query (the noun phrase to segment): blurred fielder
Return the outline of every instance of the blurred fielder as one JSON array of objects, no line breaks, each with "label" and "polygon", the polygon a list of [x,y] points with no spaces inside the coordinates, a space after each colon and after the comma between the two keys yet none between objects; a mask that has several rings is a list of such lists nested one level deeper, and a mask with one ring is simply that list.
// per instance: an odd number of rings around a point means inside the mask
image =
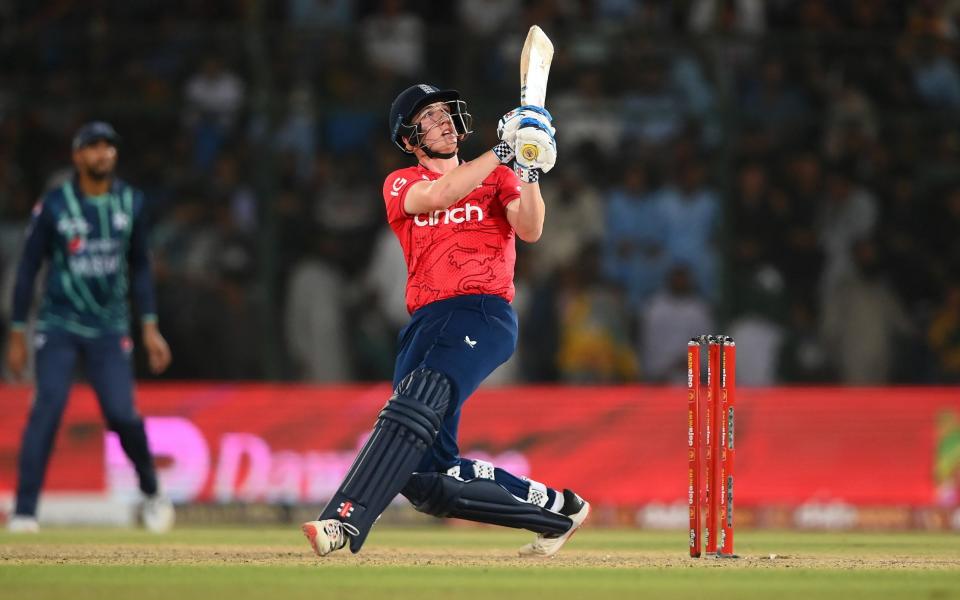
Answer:
[{"label": "blurred fielder", "polygon": [[[408,272],[406,300],[412,319],[401,332],[393,382],[395,391],[379,414],[372,433],[339,488],[316,521],[305,523],[302,528],[317,555],[323,556],[348,545],[354,554],[359,551],[376,519],[399,492],[423,513],[531,530],[538,536],[520,550],[521,556],[549,556],[557,552],[587,517],[590,505],[570,490],[559,490],[513,475],[486,462],[461,457],[456,436],[463,404],[486,377],[513,354],[517,341],[517,317],[510,304],[514,294],[515,236],[530,243],[540,239],[545,209],[538,182],[540,175],[553,167],[557,156],[550,114],[537,106],[521,106],[502,117],[498,131],[501,142],[471,162],[461,162],[457,155],[460,143],[471,133],[472,118],[457,91],[415,84],[394,100],[390,112],[391,139],[401,150],[416,157],[419,164],[390,173],[382,188],[389,223],[404,250]],[[532,161],[516,154],[514,149],[532,147]]]},{"label": "blurred fielder", "polygon": [[50,263],[33,341],[36,367],[36,391],[21,445],[15,514],[8,524],[11,531],[31,532],[37,530],[36,509],[52,446],[64,410],[77,357],[83,357],[87,377],[94,389],[109,429],[117,433],[123,450],[134,465],[145,499],[140,510],[143,521],[150,530],[163,531],[173,526],[173,506],[159,493],[155,467],[148,446],[143,421],[134,406],[131,357],[134,344],[129,335],[128,289],[132,294],[141,313],[143,341],[153,373],[160,373],[170,364],[170,351],[157,326],[142,193],[114,177],[119,136],[107,122],[92,122],[81,127],[73,139],[74,178],[44,195],[34,208],[16,278],[12,330],[7,359],[9,369],[14,378],[22,377],[27,361],[26,321],[33,295],[34,280],[44,262]]}]

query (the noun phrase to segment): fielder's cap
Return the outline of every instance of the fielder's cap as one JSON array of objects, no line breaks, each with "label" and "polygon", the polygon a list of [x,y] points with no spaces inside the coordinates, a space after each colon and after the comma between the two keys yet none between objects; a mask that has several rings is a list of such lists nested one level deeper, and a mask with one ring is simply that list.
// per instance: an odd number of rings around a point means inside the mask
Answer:
[{"label": "fielder's cap", "polygon": [[95,121],[84,124],[76,133],[73,139],[72,146],[74,151],[102,140],[109,142],[112,146],[117,146],[120,141],[120,137],[109,123],[102,121]]}]

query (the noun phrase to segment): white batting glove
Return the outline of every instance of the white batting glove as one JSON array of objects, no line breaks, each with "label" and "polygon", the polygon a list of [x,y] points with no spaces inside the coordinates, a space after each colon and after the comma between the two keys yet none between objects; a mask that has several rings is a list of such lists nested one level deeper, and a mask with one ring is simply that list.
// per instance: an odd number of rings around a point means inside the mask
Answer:
[{"label": "white batting glove", "polygon": [[531,118],[523,118],[520,122],[516,135],[515,149],[516,155],[515,159],[518,166],[527,169],[538,169],[548,173],[555,165],[557,154],[556,143],[551,131],[547,131],[540,127],[540,122]]},{"label": "white batting glove", "polygon": [[[552,115],[544,108],[531,105],[523,105],[508,112],[499,119],[497,131],[498,138],[515,148],[516,136],[517,131],[521,123],[525,119],[532,119],[536,122],[536,126],[550,133],[551,136],[555,134],[555,130],[552,125]],[[532,120],[527,122],[533,124]]]},{"label": "white batting glove", "polygon": [[518,178],[523,182],[530,183],[534,183],[539,181],[542,170],[535,168],[526,168],[515,162],[513,169]]}]

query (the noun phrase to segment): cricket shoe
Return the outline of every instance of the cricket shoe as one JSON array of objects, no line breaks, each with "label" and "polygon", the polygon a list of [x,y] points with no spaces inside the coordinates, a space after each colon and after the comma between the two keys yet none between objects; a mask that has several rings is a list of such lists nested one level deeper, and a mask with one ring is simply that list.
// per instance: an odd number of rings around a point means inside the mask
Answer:
[{"label": "cricket shoe", "polygon": [[324,520],[310,521],[303,524],[301,529],[317,555],[322,557],[346,546],[349,541],[351,535],[359,535],[359,531],[353,526],[335,519],[326,519]]},{"label": "cricket shoe", "polygon": [[13,515],[7,523],[7,528],[10,533],[16,533],[20,534],[24,533],[33,534],[39,532],[39,527],[37,519],[33,516],[27,515]]},{"label": "cricket shoe", "polygon": [[140,519],[146,529],[154,533],[165,533],[172,529],[175,519],[175,511],[172,502],[164,495],[158,493],[145,498],[140,508]]},{"label": "cricket shoe", "polygon": [[519,557],[550,557],[560,550],[563,546],[582,525],[589,515],[591,505],[569,489],[565,489],[563,493],[564,497],[564,504],[559,512],[569,517],[572,521],[570,528],[562,534],[538,534],[533,542],[522,547],[519,551]]}]

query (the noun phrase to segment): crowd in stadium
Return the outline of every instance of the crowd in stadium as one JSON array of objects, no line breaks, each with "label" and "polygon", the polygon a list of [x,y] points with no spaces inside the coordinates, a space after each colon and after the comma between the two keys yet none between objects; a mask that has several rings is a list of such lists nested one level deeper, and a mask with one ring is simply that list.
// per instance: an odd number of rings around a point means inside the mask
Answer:
[{"label": "crowd in stadium", "polygon": [[462,155],[468,159],[496,142],[496,119],[517,101],[519,47],[529,24],[540,23],[558,47],[546,99],[558,128],[559,164],[542,181],[548,216],[541,242],[518,246],[516,301],[522,327],[518,354],[493,377],[496,381],[675,382],[685,378],[686,338],[711,331],[731,334],[739,343],[738,376],[742,386],[782,382],[929,383],[960,381],[960,5],[960,1],[804,0],[575,1],[467,0],[456,2],[179,2],[140,0],[118,3],[61,1],[37,10],[27,2],[0,2],[7,34],[0,41],[0,261],[5,318],[19,243],[33,203],[43,190],[69,175],[69,135],[90,117],[110,120],[121,134],[120,175],[146,192],[150,207],[160,323],[175,356],[167,378],[257,379],[267,377],[323,382],[390,379],[396,332],[405,324],[403,256],[384,219],[382,178],[409,159],[391,145],[386,120],[390,99],[409,84],[424,81],[461,90],[476,121]]}]

